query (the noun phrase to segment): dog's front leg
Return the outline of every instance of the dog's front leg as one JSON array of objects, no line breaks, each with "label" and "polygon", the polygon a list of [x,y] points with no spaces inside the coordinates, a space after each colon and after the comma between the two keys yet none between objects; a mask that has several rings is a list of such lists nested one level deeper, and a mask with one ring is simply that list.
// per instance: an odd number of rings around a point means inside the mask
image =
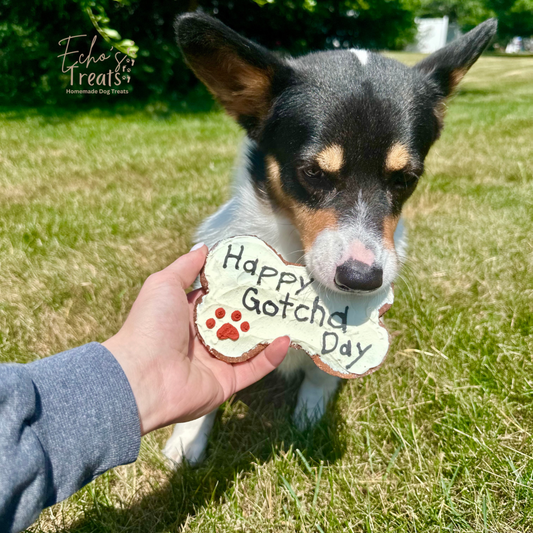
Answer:
[{"label": "dog's front leg", "polygon": [[295,424],[302,430],[315,424],[324,414],[327,405],[337,389],[341,379],[321,371],[314,363],[305,366],[305,377],[299,390],[297,404],[293,417]]},{"label": "dog's front leg", "polygon": [[192,421],[175,425],[173,433],[167,442],[163,450],[163,454],[172,461],[173,466],[178,466],[185,460],[194,465],[202,461],[207,446],[208,438],[214,423],[216,417],[217,409],[210,413]]}]

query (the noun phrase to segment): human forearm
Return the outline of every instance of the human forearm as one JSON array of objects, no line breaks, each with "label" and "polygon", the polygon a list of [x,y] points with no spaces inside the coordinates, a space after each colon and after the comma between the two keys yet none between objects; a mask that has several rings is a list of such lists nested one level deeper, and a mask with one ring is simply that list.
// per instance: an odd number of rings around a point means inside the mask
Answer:
[{"label": "human forearm", "polygon": [[8,532],[21,530],[35,520],[41,509],[67,497],[100,474],[117,465],[131,462],[136,459],[140,444],[140,430],[136,404],[127,379],[121,367],[110,352],[100,344],[91,344],[26,365],[0,365],[0,530]]}]

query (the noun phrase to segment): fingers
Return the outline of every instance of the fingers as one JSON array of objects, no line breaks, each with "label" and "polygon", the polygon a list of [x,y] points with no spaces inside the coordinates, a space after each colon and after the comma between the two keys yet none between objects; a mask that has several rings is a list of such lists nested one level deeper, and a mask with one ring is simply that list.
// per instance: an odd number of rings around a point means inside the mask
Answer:
[{"label": "fingers", "polygon": [[236,391],[240,390],[258,381],[280,365],[286,354],[290,344],[290,339],[287,335],[275,340],[264,350],[258,355],[252,359],[242,363],[235,364],[236,387]]},{"label": "fingers", "polygon": [[208,250],[207,246],[201,245],[198,249],[193,249],[187,254],[180,257],[170,265],[163,270],[163,272],[170,273],[177,276],[180,279],[183,289],[187,288],[192,284],[199,274],[205,262]]}]

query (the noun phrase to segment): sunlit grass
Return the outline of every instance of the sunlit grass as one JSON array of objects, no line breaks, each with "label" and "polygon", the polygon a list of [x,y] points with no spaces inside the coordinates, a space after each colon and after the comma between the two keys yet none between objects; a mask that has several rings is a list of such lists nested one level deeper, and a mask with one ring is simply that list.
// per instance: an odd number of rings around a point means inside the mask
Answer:
[{"label": "sunlit grass", "polygon": [[[533,217],[533,62],[532,58],[483,58],[467,76],[457,96],[450,102],[444,134],[429,156],[426,174],[405,212],[410,234],[410,258],[396,287],[396,303],[386,318],[396,340],[384,367],[371,376],[346,384],[318,428],[301,434],[289,422],[297,385],[284,386],[272,376],[223,407],[213,432],[205,465],[173,473],[167,470],[159,450],[170,431],[163,430],[144,439],[140,460],[107,474],[70,499],[45,512],[33,531],[97,532],[252,531],[413,531],[527,532],[533,528]],[[72,114],[4,109],[0,117],[0,260],[0,343],[3,361],[28,361],[92,340],[104,340],[120,326],[144,278],[188,249],[194,227],[227,197],[229,178],[241,132],[221,112],[170,114],[160,117],[141,111],[118,113],[81,112]],[[393,55],[412,64],[417,57],[409,53]]]}]

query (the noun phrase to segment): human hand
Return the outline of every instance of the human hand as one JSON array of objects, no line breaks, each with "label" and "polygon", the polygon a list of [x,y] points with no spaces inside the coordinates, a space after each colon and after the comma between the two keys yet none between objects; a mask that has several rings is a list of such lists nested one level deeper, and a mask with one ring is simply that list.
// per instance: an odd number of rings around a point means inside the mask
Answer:
[{"label": "human hand", "polygon": [[124,370],[136,399],[143,435],[155,429],[174,423],[192,420],[210,412],[236,392],[259,380],[279,365],[285,356],[290,342],[288,336],[277,339],[253,359],[238,364],[229,364],[212,357],[196,336],[193,320],[195,300],[202,294],[202,289],[186,294],[185,290],[194,282],[204,264],[208,250],[205,245],[192,250],[161,271],[151,275],[144,284],[124,324],[118,333],[102,344],[110,350]]}]

